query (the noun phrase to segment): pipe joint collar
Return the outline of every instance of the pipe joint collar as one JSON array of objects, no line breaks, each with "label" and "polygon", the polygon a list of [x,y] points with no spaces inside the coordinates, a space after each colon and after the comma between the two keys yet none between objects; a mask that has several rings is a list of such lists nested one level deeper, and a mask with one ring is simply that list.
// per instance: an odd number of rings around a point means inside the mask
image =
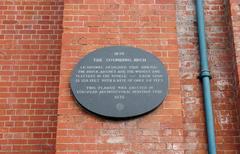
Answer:
[{"label": "pipe joint collar", "polygon": [[210,77],[208,78],[212,79],[212,77],[209,70],[201,70],[199,77],[201,79],[205,77]]}]

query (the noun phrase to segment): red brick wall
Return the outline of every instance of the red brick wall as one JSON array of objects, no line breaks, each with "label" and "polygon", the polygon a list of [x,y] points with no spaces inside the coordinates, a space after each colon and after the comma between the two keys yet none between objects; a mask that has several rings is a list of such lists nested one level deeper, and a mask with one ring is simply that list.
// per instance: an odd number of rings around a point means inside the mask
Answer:
[{"label": "red brick wall", "polygon": [[[182,110],[180,93],[179,70],[179,59],[177,47],[176,30],[176,18],[175,1],[171,0],[166,1],[158,0],[121,0],[117,1],[109,0],[65,0],[64,9],[62,52],[60,75],[60,86],[58,113],[57,142],[56,149],[59,154],[69,151],[79,153],[102,153],[106,154],[135,153],[183,153],[183,149]],[[170,87],[168,96],[161,106],[152,113],[145,116],[134,119],[123,121],[112,121],[101,118],[87,112],[73,101],[74,99],[70,92],[69,83],[71,73],[74,66],[83,56],[97,48],[112,45],[126,45],[139,47],[151,52],[163,61],[168,71],[170,79]]]},{"label": "red brick wall", "polygon": [[[236,75],[235,58],[234,50],[232,45],[230,21],[229,18],[228,3],[224,0],[205,0],[205,15],[206,25],[207,47],[208,48],[210,69],[213,79],[211,79],[213,104],[215,118],[216,136],[218,154],[225,153],[240,153],[239,128],[239,120],[237,114],[237,109],[236,80],[235,73]],[[180,73],[181,81],[182,101],[184,113],[184,142],[186,146],[185,151],[187,153],[207,153],[206,127],[205,124],[204,108],[202,100],[201,84],[197,78],[199,74],[199,67],[198,44],[194,1],[184,0],[177,0],[178,36],[178,40],[181,64],[181,69]]]},{"label": "red brick wall", "polygon": [[62,18],[63,2],[59,0],[2,0],[0,2],[0,153],[18,153],[22,154],[29,153],[54,153],[55,149],[56,124],[57,105],[59,76],[59,69],[62,27]]},{"label": "red brick wall", "polygon": [[[137,153],[184,153],[188,154],[197,153],[207,153],[207,145],[204,110],[202,99],[201,84],[197,78],[199,70],[199,62],[195,12],[194,0],[75,0],[0,0],[0,153],[82,153],[102,153],[106,154]],[[69,79],[74,66],[83,56],[97,48],[112,45],[127,45],[145,49],[160,58],[167,68],[170,79],[170,90],[167,98],[159,108],[148,115],[124,121],[111,121],[88,113],[75,102],[69,88]],[[217,141],[218,154],[232,153],[236,154],[240,152],[240,110],[239,81],[240,65],[239,30],[240,0],[205,0],[206,32],[208,44],[210,70],[213,76],[212,83],[212,91]]]},{"label": "red brick wall", "polygon": [[[230,14],[231,16],[229,17],[231,22],[230,22],[232,27],[233,37],[232,42],[233,40],[233,46],[235,50],[235,54],[236,58],[235,60],[236,64],[236,69],[237,71],[236,76],[237,80],[236,81],[237,85],[236,86],[236,90],[238,98],[238,102],[237,107],[239,110],[238,109],[239,118],[240,120],[240,81],[239,83],[240,79],[240,42],[239,44],[240,38],[240,26],[239,22],[240,18],[240,1],[238,0],[231,0],[229,1],[230,9]],[[239,126],[240,128],[240,125]]]}]

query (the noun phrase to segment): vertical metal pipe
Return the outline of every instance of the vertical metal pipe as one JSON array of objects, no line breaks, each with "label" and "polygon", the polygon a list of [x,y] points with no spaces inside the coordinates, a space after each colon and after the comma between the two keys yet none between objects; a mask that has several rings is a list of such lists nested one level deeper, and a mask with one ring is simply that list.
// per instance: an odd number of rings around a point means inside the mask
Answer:
[{"label": "vertical metal pipe", "polygon": [[208,58],[206,45],[205,32],[205,23],[203,5],[203,0],[195,0],[196,4],[196,10],[198,29],[199,47],[200,61],[200,65],[201,71],[199,76],[202,82],[203,89],[203,93],[205,110],[206,122],[207,130],[208,146],[208,150],[209,154],[216,154],[216,144],[215,137],[214,120],[212,106],[211,92],[210,85],[210,81],[211,77],[208,66]]}]

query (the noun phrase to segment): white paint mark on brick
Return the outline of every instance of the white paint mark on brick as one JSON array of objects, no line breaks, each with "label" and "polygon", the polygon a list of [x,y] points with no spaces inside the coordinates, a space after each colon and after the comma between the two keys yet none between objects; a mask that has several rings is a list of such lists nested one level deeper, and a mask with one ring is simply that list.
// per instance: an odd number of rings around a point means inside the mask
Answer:
[{"label": "white paint mark on brick", "polygon": [[125,140],[124,137],[110,137],[109,139],[108,137],[107,143],[113,144],[124,143]]},{"label": "white paint mark on brick", "polygon": [[231,121],[231,115],[230,114],[222,115],[221,111],[218,111],[217,113],[217,117],[219,124],[221,128],[222,129],[223,129],[225,124],[229,124]]},{"label": "white paint mark on brick", "polygon": [[193,85],[184,85],[183,87],[184,91],[191,92],[189,91],[193,91]]}]

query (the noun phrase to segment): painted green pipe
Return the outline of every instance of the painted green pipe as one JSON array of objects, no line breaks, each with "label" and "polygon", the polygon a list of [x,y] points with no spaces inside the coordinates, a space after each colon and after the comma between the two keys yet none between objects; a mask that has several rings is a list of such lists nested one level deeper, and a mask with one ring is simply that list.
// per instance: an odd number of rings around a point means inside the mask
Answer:
[{"label": "painted green pipe", "polygon": [[199,42],[199,46],[200,52],[199,50],[200,58],[200,65],[201,71],[199,76],[202,82],[203,89],[203,93],[205,110],[206,122],[207,129],[208,147],[208,153],[211,154],[216,154],[216,144],[215,137],[214,120],[212,106],[211,91],[210,86],[210,82],[211,76],[208,67],[208,58],[206,45],[205,32],[205,23],[203,5],[203,0],[195,0],[196,2],[196,12],[197,18],[198,32]]}]

